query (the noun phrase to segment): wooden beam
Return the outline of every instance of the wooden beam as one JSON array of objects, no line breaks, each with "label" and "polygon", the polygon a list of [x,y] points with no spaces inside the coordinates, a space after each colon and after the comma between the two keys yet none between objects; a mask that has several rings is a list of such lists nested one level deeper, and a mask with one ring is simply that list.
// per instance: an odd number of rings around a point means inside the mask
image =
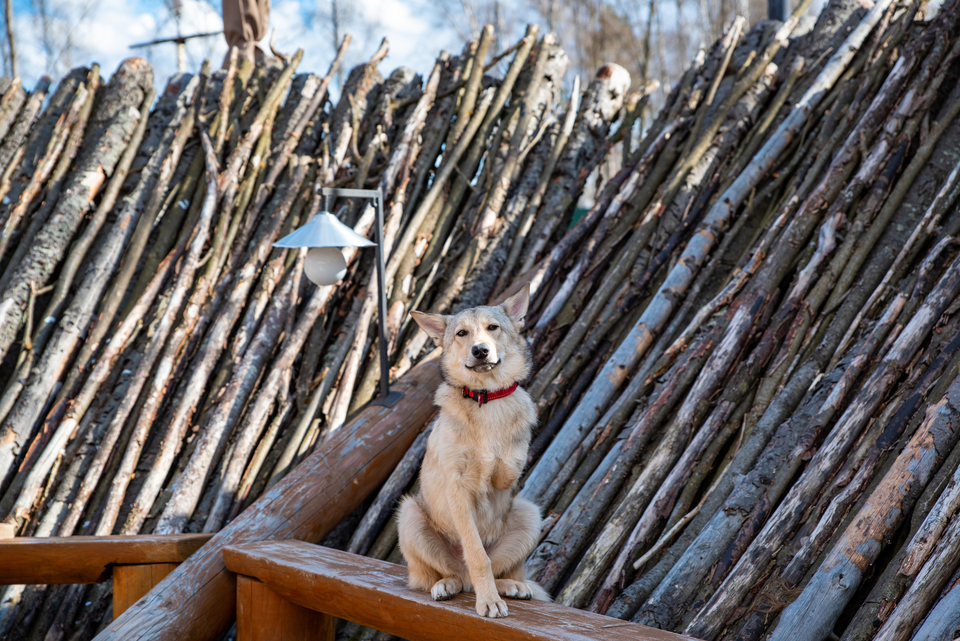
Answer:
[{"label": "wooden beam", "polygon": [[432,399],[440,379],[438,350],[396,382],[391,389],[405,394],[393,407],[368,405],[349,423],[333,434],[296,468],[215,536],[209,543],[183,563],[146,596],[131,607],[95,638],[100,641],[121,640],[207,641],[218,638],[233,622],[236,610],[236,576],[225,568],[221,551],[225,546],[271,538],[291,538],[316,543],[385,480],[434,411]]},{"label": "wooden beam", "polygon": [[504,641],[592,640],[597,641],[691,641],[690,637],[547,602],[509,600],[509,617],[497,619],[480,617],[476,612],[474,594],[462,594],[449,601],[436,602],[428,593],[407,588],[405,567],[370,558],[296,541],[270,540],[224,548],[223,554],[227,567],[234,572],[259,579],[277,594],[296,604],[405,638],[427,641],[498,639]]},{"label": "wooden beam", "polygon": [[19,537],[0,540],[0,585],[19,584],[60,584],[99,583],[110,578],[110,566],[161,563],[181,563],[211,538],[210,534],[176,535],[92,536],[52,537]]},{"label": "wooden beam", "polygon": [[179,565],[178,563],[155,563],[143,565],[122,565],[113,567],[113,618],[115,619],[148,592]]},{"label": "wooden beam", "polygon": [[267,585],[256,579],[244,576],[237,576],[237,641],[335,641],[335,618],[317,611],[302,607],[277,594]]}]

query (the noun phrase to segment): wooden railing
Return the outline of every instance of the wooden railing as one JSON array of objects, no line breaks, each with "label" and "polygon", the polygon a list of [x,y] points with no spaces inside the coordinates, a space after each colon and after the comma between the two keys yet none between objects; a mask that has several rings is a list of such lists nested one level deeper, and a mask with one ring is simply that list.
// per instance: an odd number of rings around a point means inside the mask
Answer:
[{"label": "wooden railing", "polygon": [[[521,641],[587,640],[683,641],[691,638],[551,603],[509,600],[510,616],[502,619],[487,619],[476,615],[474,595],[467,593],[445,602],[434,602],[429,594],[407,588],[405,567],[300,541],[287,539],[257,541],[224,547],[220,552],[230,576],[236,574],[237,641],[333,641],[335,618],[351,621],[414,641],[494,639]],[[211,538],[206,534],[157,536],[152,535],[48,538],[0,538],[0,585],[96,583],[112,579],[114,617],[119,616]]]},{"label": "wooden railing", "polygon": [[691,641],[688,637],[543,601],[508,601],[509,617],[497,619],[480,617],[475,610],[475,600],[473,594],[462,594],[449,601],[436,602],[427,593],[410,589],[406,584],[406,570],[402,566],[294,540],[268,540],[226,547],[222,552],[227,568],[237,574],[237,641],[332,641],[334,616],[414,641],[432,641],[496,639],[506,641],[537,641],[576,640]]},{"label": "wooden railing", "polygon": [[369,405],[331,435],[297,466],[153,589],[97,635],[96,641],[214,641],[223,635],[235,619],[236,576],[224,567],[222,547],[267,539],[293,539],[318,542],[384,482],[435,410],[431,399],[441,379],[437,354],[426,358],[391,386],[405,396],[392,407]]},{"label": "wooden railing", "polygon": [[115,618],[150,590],[212,537],[209,533],[165,536],[142,535],[130,536],[84,536],[37,538],[0,538],[0,585],[25,584],[75,584],[98,583],[113,579],[113,614]]}]

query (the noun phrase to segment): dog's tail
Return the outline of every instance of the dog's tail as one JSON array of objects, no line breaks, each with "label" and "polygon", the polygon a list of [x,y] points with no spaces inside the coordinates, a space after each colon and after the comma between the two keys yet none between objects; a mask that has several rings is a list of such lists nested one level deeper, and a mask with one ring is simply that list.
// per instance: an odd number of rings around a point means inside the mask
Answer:
[{"label": "dog's tail", "polygon": [[550,595],[544,588],[534,581],[528,579],[526,583],[532,595],[532,600],[553,601]]}]

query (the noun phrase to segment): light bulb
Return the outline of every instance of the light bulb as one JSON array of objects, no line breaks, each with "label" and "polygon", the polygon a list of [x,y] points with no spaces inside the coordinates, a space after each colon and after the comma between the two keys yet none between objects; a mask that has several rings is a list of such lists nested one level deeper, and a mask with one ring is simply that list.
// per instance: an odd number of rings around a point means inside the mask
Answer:
[{"label": "light bulb", "polygon": [[316,247],[308,249],[304,265],[304,271],[309,280],[318,285],[325,286],[334,284],[341,280],[346,274],[347,265],[341,250],[336,247]]}]

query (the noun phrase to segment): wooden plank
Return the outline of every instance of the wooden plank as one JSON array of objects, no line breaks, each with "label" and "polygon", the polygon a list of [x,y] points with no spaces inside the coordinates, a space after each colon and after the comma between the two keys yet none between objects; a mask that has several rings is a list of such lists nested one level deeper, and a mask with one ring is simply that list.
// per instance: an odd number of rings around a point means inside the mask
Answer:
[{"label": "wooden plank", "polygon": [[693,638],[547,602],[508,600],[510,616],[499,619],[483,618],[476,613],[474,594],[462,594],[449,601],[436,602],[427,593],[410,589],[406,584],[406,569],[402,566],[298,541],[269,540],[224,548],[223,555],[228,568],[240,574],[257,578],[278,594],[294,603],[408,639],[431,641],[496,639],[506,641],[594,640],[681,641]]},{"label": "wooden plank", "polygon": [[333,641],[335,637],[334,617],[298,605],[279,595],[265,584],[254,578],[243,576],[237,576],[237,641]]},{"label": "wooden plank", "polygon": [[131,605],[148,592],[179,565],[179,563],[152,563],[140,565],[118,565],[113,568],[113,614],[114,620]]},{"label": "wooden plank", "polygon": [[121,640],[212,641],[220,636],[233,622],[236,610],[236,576],[225,568],[221,552],[224,546],[270,538],[290,538],[317,542],[384,481],[434,412],[432,398],[441,379],[437,350],[390,387],[404,395],[393,407],[369,405],[271,489],[221,531],[202,549],[183,563],[146,596],[131,607],[95,638],[100,641]]},{"label": "wooden plank", "polygon": [[187,534],[181,535],[88,536],[56,537],[20,537],[0,540],[0,585],[19,584],[69,584],[102,582],[110,578],[110,565],[128,565],[158,563],[180,563],[194,553],[211,538],[211,534]]}]

